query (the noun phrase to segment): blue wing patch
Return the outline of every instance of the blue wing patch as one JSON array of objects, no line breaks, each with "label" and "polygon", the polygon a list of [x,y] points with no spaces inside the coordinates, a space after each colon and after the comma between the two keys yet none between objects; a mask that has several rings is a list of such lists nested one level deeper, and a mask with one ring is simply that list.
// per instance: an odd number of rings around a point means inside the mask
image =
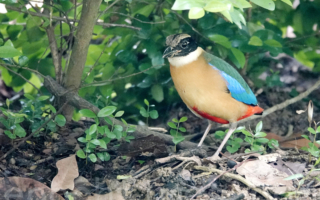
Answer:
[{"label": "blue wing patch", "polygon": [[257,100],[251,89],[250,89],[249,93],[247,92],[237,80],[223,71],[220,70],[211,64],[209,63],[214,69],[219,71],[224,79],[225,79],[227,83],[227,87],[231,93],[231,96],[235,99],[246,104],[255,105],[257,105]]}]

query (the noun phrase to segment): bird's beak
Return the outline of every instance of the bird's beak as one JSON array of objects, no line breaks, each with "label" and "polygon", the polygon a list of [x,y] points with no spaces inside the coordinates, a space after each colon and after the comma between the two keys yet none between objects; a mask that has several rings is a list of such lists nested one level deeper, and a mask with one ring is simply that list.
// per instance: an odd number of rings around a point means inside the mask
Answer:
[{"label": "bird's beak", "polygon": [[173,56],[181,51],[178,50],[174,50],[173,47],[169,47],[164,51],[163,56],[163,58],[173,57]]}]

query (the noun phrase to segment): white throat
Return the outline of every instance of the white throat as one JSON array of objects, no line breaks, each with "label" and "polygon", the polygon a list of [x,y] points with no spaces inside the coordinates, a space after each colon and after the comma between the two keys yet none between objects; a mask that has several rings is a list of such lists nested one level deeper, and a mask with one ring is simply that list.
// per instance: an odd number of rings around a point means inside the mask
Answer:
[{"label": "white throat", "polygon": [[198,58],[202,52],[204,50],[200,47],[199,46],[196,50],[190,53],[186,56],[176,57],[168,58],[168,60],[172,66],[179,67],[186,65],[198,59]]}]

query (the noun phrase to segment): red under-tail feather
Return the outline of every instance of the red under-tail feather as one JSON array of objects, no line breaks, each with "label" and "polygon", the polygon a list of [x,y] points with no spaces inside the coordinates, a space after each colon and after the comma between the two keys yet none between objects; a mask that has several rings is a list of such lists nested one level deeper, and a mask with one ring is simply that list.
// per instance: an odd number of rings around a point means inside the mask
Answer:
[{"label": "red under-tail feather", "polygon": [[[227,124],[230,122],[224,119],[209,115],[209,114],[198,110],[196,107],[191,108],[198,114],[202,117],[218,123],[223,124]],[[248,108],[247,112],[243,116],[236,120],[238,121],[246,118],[252,115],[257,114],[262,114],[263,110],[265,110],[258,106],[248,106]]]}]

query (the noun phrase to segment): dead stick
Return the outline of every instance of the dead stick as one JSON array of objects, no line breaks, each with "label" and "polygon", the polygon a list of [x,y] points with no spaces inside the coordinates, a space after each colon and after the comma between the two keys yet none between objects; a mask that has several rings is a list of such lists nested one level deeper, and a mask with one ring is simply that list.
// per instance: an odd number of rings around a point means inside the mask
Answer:
[{"label": "dead stick", "polygon": [[228,173],[230,171],[234,170],[238,167],[240,167],[243,163],[243,162],[237,165],[233,168],[227,171],[223,171],[218,169],[205,167],[203,166],[194,166],[195,169],[208,172],[214,172],[219,174],[221,174],[204,187],[199,190],[195,195],[193,195],[191,199],[192,199],[201,192],[208,188],[211,184],[221,176],[223,175],[224,176],[237,180],[241,182],[247,186],[251,189],[255,191],[260,194],[268,200],[272,200],[274,198],[268,193],[258,188],[252,183],[247,180],[241,176],[239,175]]}]

